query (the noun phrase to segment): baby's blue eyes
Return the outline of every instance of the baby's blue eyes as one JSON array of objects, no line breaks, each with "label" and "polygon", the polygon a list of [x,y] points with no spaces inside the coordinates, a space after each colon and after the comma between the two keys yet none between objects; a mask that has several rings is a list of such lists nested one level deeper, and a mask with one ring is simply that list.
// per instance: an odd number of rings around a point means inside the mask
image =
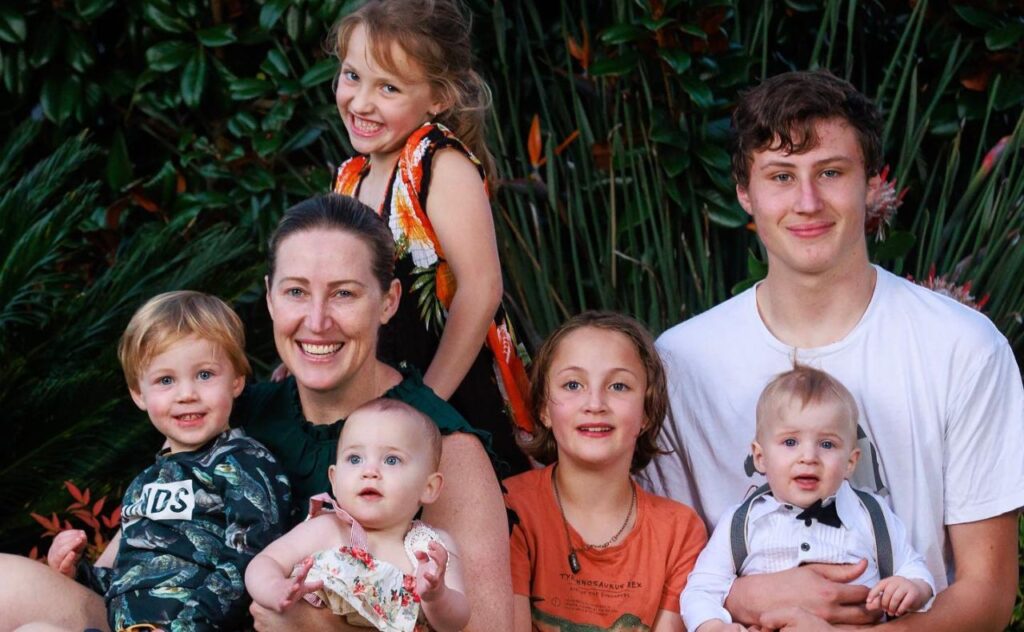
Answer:
[{"label": "baby's blue eyes", "polygon": [[564,389],[571,391],[579,390],[583,386],[579,382],[574,380],[570,380],[563,385]]},{"label": "baby's blue eyes", "polygon": [[168,386],[173,384],[173,378],[168,376],[164,376],[158,379],[158,384],[164,386]]},{"label": "baby's blue eyes", "polygon": [[613,383],[610,387],[613,391],[620,392],[624,392],[629,390],[629,386],[623,383],[619,382],[620,383]]},{"label": "baby's blue eyes", "polygon": [[834,442],[830,440],[823,440],[820,444],[822,448],[827,449],[832,449],[836,447]]},{"label": "baby's blue eyes", "polygon": [[203,370],[198,372],[197,376],[200,380],[205,381],[213,378],[213,373],[208,370]]},{"label": "baby's blue eyes", "polygon": [[356,465],[360,464],[362,462],[362,458],[357,455],[350,455],[345,459],[349,464]]},{"label": "baby's blue eyes", "polygon": [[396,456],[387,456],[384,460],[385,464],[390,466],[397,465],[401,463],[401,459]]}]

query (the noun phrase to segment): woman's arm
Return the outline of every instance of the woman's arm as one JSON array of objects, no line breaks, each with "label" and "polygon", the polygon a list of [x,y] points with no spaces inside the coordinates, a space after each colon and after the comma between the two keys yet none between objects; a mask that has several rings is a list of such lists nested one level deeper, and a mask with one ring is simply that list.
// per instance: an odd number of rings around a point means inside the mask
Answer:
[{"label": "woman's arm", "polygon": [[458,548],[464,581],[471,608],[471,619],[465,629],[470,632],[509,630],[512,625],[512,599],[507,518],[498,483],[491,464],[479,440],[470,434],[456,433],[444,438],[440,470],[445,478],[445,486],[438,501],[425,507],[424,521],[448,532]]},{"label": "woman's arm", "polygon": [[444,399],[448,399],[460,384],[485,343],[487,332],[502,298],[502,279],[491,209],[479,172],[469,159],[455,150],[442,150],[435,156],[426,207],[426,211],[457,284],[437,351],[424,376],[424,382]]}]

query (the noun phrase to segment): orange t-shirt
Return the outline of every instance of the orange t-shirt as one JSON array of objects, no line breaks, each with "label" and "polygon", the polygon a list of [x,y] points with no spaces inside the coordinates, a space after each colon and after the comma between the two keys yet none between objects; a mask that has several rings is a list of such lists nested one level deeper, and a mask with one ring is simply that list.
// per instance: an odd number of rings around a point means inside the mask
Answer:
[{"label": "orange t-shirt", "polygon": [[573,629],[571,625],[586,624],[601,630],[641,630],[652,625],[659,610],[679,612],[679,597],[687,578],[707,540],[706,528],[691,507],[637,489],[637,517],[635,526],[622,542],[603,549],[578,550],[586,544],[570,525],[570,536],[580,564],[580,572],[573,575],[568,562],[569,549],[562,517],[555,498],[551,481],[553,466],[505,479],[506,505],[518,516],[518,524],[514,520],[510,543],[513,592],[530,598],[534,629],[543,632]]}]

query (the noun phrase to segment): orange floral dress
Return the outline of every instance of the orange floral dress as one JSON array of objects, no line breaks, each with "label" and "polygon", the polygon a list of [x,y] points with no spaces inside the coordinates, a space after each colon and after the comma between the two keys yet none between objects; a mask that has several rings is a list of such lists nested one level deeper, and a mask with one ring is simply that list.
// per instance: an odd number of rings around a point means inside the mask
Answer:
[{"label": "orange floral dress", "polygon": [[[382,330],[379,353],[383,360],[395,363],[408,362],[425,373],[436,352],[447,317],[447,311],[456,290],[456,283],[425,209],[433,158],[442,149],[455,149],[472,161],[484,176],[480,163],[464,144],[441,124],[427,123],[410,135],[399,157],[378,213],[387,220],[396,245],[397,275],[402,284],[403,297],[396,315]],[[472,424],[492,433],[494,452],[516,472],[528,469],[529,464],[514,442],[515,429],[532,433],[533,425],[525,399],[528,383],[524,365],[529,356],[519,342],[503,307],[499,306],[481,351],[464,380],[448,402]],[[358,155],[344,162],[338,170],[334,188],[335,193],[357,197],[362,180],[368,172],[370,160],[367,156]]]}]

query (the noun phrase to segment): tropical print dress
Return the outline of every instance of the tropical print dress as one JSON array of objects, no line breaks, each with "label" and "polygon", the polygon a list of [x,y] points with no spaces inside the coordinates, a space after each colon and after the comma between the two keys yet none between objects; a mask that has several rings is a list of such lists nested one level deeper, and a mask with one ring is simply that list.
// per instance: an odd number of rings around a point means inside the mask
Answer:
[{"label": "tropical print dress", "polygon": [[[379,351],[381,359],[396,364],[406,361],[425,373],[436,352],[447,317],[447,311],[456,290],[456,283],[426,212],[426,205],[433,158],[439,150],[452,148],[462,153],[484,174],[480,162],[443,124],[426,123],[409,136],[391,175],[381,207],[377,211],[388,223],[397,247],[396,273],[402,284],[403,297],[395,317],[382,329]],[[524,364],[529,359],[525,349],[518,341],[503,307],[499,307],[488,332],[486,342],[462,383],[449,400],[452,406],[474,425],[492,433],[494,450],[513,472],[525,471],[530,465],[515,443],[515,431],[532,432],[533,424],[525,401],[528,385]],[[369,170],[369,157],[360,155],[347,160],[338,170],[334,188],[335,193],[357,197],[361,182]]]}]

